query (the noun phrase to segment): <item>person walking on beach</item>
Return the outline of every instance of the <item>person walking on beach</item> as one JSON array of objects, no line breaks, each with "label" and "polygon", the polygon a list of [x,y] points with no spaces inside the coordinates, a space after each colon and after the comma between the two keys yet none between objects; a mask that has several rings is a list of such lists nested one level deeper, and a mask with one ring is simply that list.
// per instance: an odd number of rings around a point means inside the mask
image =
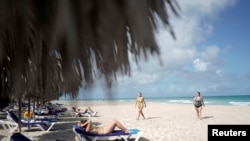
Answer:
[{"label": "person walking on beach", "polygon": [[193,104],[195,108],[198,120],[199,119],[201,119],[201,117],[202,107],[205,106],[204,100],[203,99],[201,95],[200,96],[200,92],[197,92],[193,100]]},{"label": "person walking on beach", "polygon": [[143,97],[141,92],[139,92],[137,97],[135,107],[137,104],[138,110],[138,115],[137,119],[138,121],[141,114],[144,120],[145,118],[145,117],[142,110],[143,110],[144,106],[146,107],[146,101],[145,103],[144,97]]}]

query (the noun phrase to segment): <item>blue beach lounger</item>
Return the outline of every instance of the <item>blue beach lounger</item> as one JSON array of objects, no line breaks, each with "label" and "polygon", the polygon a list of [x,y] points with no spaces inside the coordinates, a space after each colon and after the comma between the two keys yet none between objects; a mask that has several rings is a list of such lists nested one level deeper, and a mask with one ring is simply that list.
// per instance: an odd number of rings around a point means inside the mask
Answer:
[{"label": "blue beach lounger", "polygon": [[20,133],[14,133],[11,137],[10,141],[32,141],[32,140]]},{"label": "blue beach lounger", "polygon": [[137,136],[136,137],[135,141],[138,141],[142,134],[142,132],[140,130],[136,129],[131,129],[130,128],[129,133],[125,133],[124,131],[120,130],[115,130],[111,133],[105,134],[98,134],[94,133],[86,132],[84,128],[79,128],[81,127],[74,126],[73,129],[73,131],[77,137],[78,137],[79,141],[85,141],[92,140],[90,141],[105,140],[117,138],[121,138],[126,141],[128,141],[129,138],[133,135]]},{"label": "blue beach lounger", "polygon": [[[54,126],[55,122],[45,121],[28,121],[30,122],[22,120],[21,119],[21,124],[24,126],[28,127],[29,126],[35,126],[42,130],[43,131],[50,131],[50,129]],[[8,115],[12,122],[16,124],[16,126],[10,131],[13,132],[18,129],[18,118],[13,112],[9,111],[8,112],[7,111]]]}]

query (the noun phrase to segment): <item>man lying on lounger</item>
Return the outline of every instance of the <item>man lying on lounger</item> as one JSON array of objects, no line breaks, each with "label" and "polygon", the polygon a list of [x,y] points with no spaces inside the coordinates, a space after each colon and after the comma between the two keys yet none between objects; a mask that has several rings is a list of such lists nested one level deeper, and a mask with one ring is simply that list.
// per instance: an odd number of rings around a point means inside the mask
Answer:
[{"label": "man lying on lounger", "polygon": [[75,106],[75,108],[76,112],[85,113],[89,112],[93,113],[94,111],[89,107],[84,108],[86,109],[81,109]]},{"label": "man lying on lounger", "polygon": [[76,106],[74,107],[72,107],[74,112],[72,116],[76,117],[79,116],[87,116],[91,117],[96,116],[98,112],[94,112],[90,107],[87,107],[84,109],[77,108]]}]

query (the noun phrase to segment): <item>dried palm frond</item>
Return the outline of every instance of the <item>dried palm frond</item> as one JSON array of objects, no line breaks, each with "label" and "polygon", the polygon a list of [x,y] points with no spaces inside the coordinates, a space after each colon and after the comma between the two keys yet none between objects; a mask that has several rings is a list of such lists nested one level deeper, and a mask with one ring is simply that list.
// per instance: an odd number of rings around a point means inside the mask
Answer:
[{"label": "dried palm frond", "polygon": [[170,30],[170,32],[175,39],[175,36],[170,24],[167,8],[171,10],[177,16],[179,8],[176,0],[1,0],[0,5],[0,70],[2,86],[2,94],[14,93],[20,95],[31,95],[35,97],[42,97],[45,99],[56,99],[64,94],[68,94],[73,97],[77,96],[80,87],[90,87],[99,73],[105,78],[107,86],[111,87],[112,83],[118,72],[124,75],[130,75],[130,70],[129,54],[130,52],[139,64],[139,58],[142,54],[147,60],[148,55],[154,54],[159,55],[160,51],[154,36],[154,31],[157,27],[156,14]]}]

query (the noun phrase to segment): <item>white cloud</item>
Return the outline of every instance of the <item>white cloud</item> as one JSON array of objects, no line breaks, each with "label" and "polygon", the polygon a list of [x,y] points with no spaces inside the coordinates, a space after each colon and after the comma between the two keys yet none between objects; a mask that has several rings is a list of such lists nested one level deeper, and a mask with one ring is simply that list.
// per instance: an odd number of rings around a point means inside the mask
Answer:
[{"label": "white cloud", "polygon": [[201,58],[206,61],[211,61],[215,60],[218,56],[220,50],[218,46],[209,46],[207,47],[206,47],[204,52],[201,52]]},{"label": "white cloud", "polygon": [[194,68],[199,71],[203,71],[203,72],[207,70],[207,65],[209,65],[209,63],[201,61],[200,59],[195,59],[193,62]]},{"label": "white cloud", "polygon": [[236,0],[201,0],[194,0],[190,1],[184,0],[177,0],[181,7],[183,12],[181,13],[187,13],[190,15],[191,15],[197,19],[207,19],[207,18],[211,19],[217,17],[218,17],[218,13],[227,8],[234,5],[238,1]]},{"label": "white cloud", "polygon": [[195,70],[204,72],[205,71],[209,70],[210,71],[214,71],[217,75],[220,70],[221,73],[221,65],[217,65],[220,59],[218,56],[220,52],[220,48],[217,46],[208,46],[203,49],[205,50],[201,50],[199,56],[199,58],[194,59],[193,64],[193,68],[194,66]]}]

